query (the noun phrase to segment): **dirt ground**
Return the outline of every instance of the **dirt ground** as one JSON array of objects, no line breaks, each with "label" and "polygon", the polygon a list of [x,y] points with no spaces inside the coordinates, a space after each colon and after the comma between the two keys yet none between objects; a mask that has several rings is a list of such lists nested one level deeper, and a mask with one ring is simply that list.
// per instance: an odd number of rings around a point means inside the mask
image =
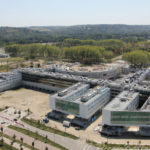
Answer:
[{"label": "dirt ground", "polygon": [[49,102],[49,98],[50,94],[48,94],[32,90],[21,88],[22,89],[12,90],[6,91],[2,93],[0,93],[0,105],[1,107],[10,106],[16,107],[18,109],[23,110],[27,110],[29,108],[32,113],[33,111],[33,114],[31,116],[36,119],[41,119],[41,117],[44,117],[46,113],[48,113],[50,111]]}]

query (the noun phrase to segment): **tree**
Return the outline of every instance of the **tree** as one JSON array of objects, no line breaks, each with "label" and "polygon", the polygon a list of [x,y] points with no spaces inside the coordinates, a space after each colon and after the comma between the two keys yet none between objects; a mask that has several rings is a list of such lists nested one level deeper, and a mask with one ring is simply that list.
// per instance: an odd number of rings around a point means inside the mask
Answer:
[{"label": "tree", "polygon": [[13,137],[13,141],[17,140],[16,139],[16,135],[14,133]]},{"label": "tree", "polygon": [[139,141],[139,150],[141,149],[141,141]]},{"label": "tree", "polygon": [[27,110],[29,116],[30,112],[30,109],[29,108]]},{"label": "tree", "polygon": [[45,147],[45,150],[48,150],[48,147]]},{"label": "tree", "polygon": [[2,133],[3,133],[3,127],[0,128]]},{"label": "tree", "polygon": [[123,59],[131,63],[131,65],[133,65],[139,67],[143,67],[144,65],[144,67],[148,65],[150,62],[150,53],[145,51],[137,50],[134,51],[126,53],[123,55]]},{"label": "tree", "polygon": [[23,138],[22,137],[20,138],[22,145],[23,143]]},{"label": "tree", "polygon": [[38,131],[35,132],[36,136],[35,140],[39,139],[38,138]]},{"label": "tree", "polygon": [[46,134],[45,139],[45,143],[47,143],[48,136]]},{"label": "tree", "polygon": [[0,142],[0,146],[3,146],[4,141],[3,138],[4,137],[1,137]]},{"label": "tree", "polygon": [[11,149],[12,149],[14,142],[14,140],[12,140],[11,143]]},{"label": "tree", "polygon": [[21,111],[19,109],[18,114],[21,114]]},{"label": "tree", "polygon": [[20,150],[23,150],[22,145],[21,143],[20,146]]},{"label": "tree", "polygon": [[2,133],[2,137],[3,135],[3,130],[4,132],[3,127],[0,128],[0,129]]},{"label": "tree", "polygon": [[129,143],[131,142],[127,141],[127,149],[129,149]]},{"label": "tree", "polygon": [[15,109],[14,114],[16,114],[16,110]]},{"label": "tree", "polygon": [[34,146],[35,144],[33,140],[32,145],[32,149],[34,149]]},{"label": "tree", "polygon": [[85,64],[89,64],[101,62],[101,59],[103,54],[104,48],[100,47],[92,46],[75,46],[68,48],[64,48],[63,50],[64,52],[64,56],[66,59],[70,59],[71,60],[80,62]]},{"label": "tree", "polygon": [[37,121],[38,126],[40,126],[40,120]]}]

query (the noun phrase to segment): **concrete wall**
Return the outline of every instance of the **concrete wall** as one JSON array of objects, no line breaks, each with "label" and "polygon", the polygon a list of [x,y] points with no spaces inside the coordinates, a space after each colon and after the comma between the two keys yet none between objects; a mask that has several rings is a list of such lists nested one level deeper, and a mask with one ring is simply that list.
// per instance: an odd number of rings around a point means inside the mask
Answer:
[{"label": "concrete wall", "polygon": [[111,120],[110,122],[111,118],[111,111],[104,109],[102,111],[102,124],[105,125],[103,124],[111,125]]}]

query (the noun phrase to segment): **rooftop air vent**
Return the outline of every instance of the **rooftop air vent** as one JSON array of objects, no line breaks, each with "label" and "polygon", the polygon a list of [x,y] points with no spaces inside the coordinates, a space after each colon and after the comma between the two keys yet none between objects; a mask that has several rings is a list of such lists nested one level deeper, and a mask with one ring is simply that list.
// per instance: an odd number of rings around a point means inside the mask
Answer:
[{"label": "rooftop air vent", "polygon": [[122,102],[124,102],[128,99],[124,98],[121,98],[120,101]]}]

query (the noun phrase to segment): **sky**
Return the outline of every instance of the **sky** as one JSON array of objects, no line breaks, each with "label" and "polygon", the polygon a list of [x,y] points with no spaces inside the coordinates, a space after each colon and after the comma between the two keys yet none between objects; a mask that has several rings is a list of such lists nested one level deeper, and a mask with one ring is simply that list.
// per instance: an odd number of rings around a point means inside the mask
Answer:
[{"label": "sky", "polygon": [[42,26],[67,25],[65,26],[71,25],[94,24],[127,24],[136,25],[134,24],[141,25],[150,25],[150,0],[0,0],[0,26],[12,26],[16,27],[37,26]]}]

